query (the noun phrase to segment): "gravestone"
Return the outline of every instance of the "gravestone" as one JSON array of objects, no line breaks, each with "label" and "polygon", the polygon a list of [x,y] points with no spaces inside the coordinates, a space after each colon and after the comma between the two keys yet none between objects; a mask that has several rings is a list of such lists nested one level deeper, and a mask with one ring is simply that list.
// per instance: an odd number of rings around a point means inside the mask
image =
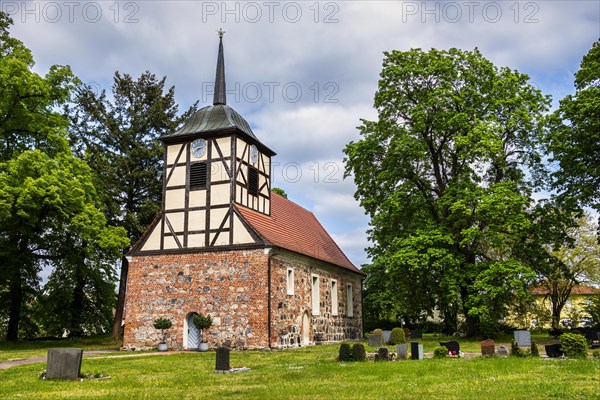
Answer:
[{"label": "gravestone", "polygon": [[369,346],[382,346],[383,344],[383,339],[382,335],[378,334],[371,334],[369,337]]},{"label": "gravestone", "polygon": [[79,348],[55,348],[48,350],[46,374],[46,379],[69,380],[74,380],[79,378],[81,368],[83,349]]},{"label": "gravestone", "polygon": [[376,361],[388,361],[389,359],[389,350],[385,347],[381,347],[380,349],[379,347],[377,354],[375,358]]},{"label": "gravestone", "polygon": [[218,371],[229,371],[230,369],[230,349],[226,347],[220,347],[216,349],[216,366],[215,370]]},{"label": "gravestone", "polygon": [[561,344],[559,343],[554,343],[556,344],[551,344],[545,345],[545,347],[546,355],[550,358],[555,358],[559,357],[563,355],[563,353],[561,349]]},{"label": "gravestone", "polygon": [[419,342],[411,342],[411,359],[416,360],[420,360],[424,358],[424,356],[423,345],[418,343]]},{"label": "gravestone", "polygon": [[414,329],[410,331],[410,338],[413,339],[421,339],[422,337],[422,330],[418,329]]},{"label": "gravestone", "polygon": [[383,337],[384,343],[389,343],[389,342],[391,338],[391,330],[383,330]]},{"label": "gravestone", "polygon": [[500,345],[496,350],[495,354],[498,356],[509,356],[509,351],[507,347],[502,345]]},{"label": "gravestone", "polygon": [[517,330],[515,331],[514,332],[514,339],[518,346],[521,347],[531,347],[531,335],[529,331],[527,330]]},{"label": "gravestone", "polygon": [[452,352],[452,355],[458,355],[460,352],[460,346],[458,342],[456,341],[449,341],[447,342],[439,342],[440,346],[444,346],[445,347],[451,352]]},{"label": "gravestone", "polygon": [[488,339],[481,342],[481,352],[483,356],[493,356],[495,353],[495,343],[492,339]]},{"label": "gravestone", "polygon": [[396,345],[397,355],[397,359],[406,360],[407,358],[407,348],[408,346],[405,342],[404,344],[400,344]]}]

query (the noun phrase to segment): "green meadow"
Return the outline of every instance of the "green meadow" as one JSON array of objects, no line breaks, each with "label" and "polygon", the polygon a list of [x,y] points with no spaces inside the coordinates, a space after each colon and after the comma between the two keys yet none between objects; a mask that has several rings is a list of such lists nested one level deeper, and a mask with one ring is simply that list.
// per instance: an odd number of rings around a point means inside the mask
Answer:
[{"label": "green meadow", "polygon": [[[7,399],[156,399],[398,399],[600,399],[600,360],[587,359],[579,360],[562,359],[478,357],[414,360],[391,362],[336,362],[338,345],[323,345],[292,350],[250,351],[231,351],[231,367],[249,367],[251,371],[234,374],[218,374],[214,373],[215,353],[186,352],[169,354],[149,353],[121,353],[101,354],[83,357],[82,372],[88,374],[109,375],[110,379],[92,379],[71,382],[42,380],[39,376],[45,368],[45,363],[18,366],[0,371],[0,399]],[[46,354],[41,344],[31,350],[15,349],[18,345],[1,344],[3,360],[18,358],[16,354]],[[94,343],[79,342],[86,349],[107,349],[110,341]],[[424,339],[425,351],[430,353],[436,344],[432,339]]]}]

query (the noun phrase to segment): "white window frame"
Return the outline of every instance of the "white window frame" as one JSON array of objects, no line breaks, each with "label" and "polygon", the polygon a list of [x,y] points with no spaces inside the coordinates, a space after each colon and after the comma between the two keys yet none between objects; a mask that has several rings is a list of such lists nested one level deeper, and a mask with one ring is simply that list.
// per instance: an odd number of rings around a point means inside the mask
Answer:
[{"label": "white window frame", "polygon": [[338,294],[338,289],[337,280],[332,279],[331,282],[331,312],[332,316],[337,316],[339,311]]},{"label": "white window frame", "polygon": [[294,269],[292,268],[287,268],[286,275],[286,280],[287,278],[286,285],[286,289],[287,295],[294,295]]},{"label": "white window frame", "polygon": [[319,275],[311,274],[311,300],[312,316],[316,316],[320,315],[320,279]]},{"label": "white window frame", "polygon": [[354,316],[353,291],[353,287],[351,283],[347,283],[346,287],[347,289],[346,298],[347,302],[346,307],[347,305],[347,315],[348,317],[352,317]]}]

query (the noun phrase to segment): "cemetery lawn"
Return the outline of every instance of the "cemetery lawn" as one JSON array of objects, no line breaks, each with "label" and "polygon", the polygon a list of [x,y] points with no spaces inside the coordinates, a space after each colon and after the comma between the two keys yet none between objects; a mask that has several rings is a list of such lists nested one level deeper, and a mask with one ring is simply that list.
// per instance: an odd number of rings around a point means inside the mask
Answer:
[{"label": "cemetery lawn", "polygon": [[67,382],[40,380],[39,375],[45,368],[45,363],[18,366],[0,371],[0,398],[123,399],[151,398],[168,399],[344,399],[529,399],[562,399],[575,398],[600,399],[600,360],[552,360],[537,358],[513,358],[427,359],[418,361],[341,363],[336,361],[339,345],[324,345],[293,350],[275,351],[231,351],[231,367],[249,367],[252,371],[235,374],[214,374],[215,353],[184,352],[163,355],[126,353],[83,357],[82,372],[88,374],[107,374],[111,379]]},{"label": "cemetery lawn", "polygon": [[46,356],[48,348],[59,347],[78,347],[86,350],[119,350],[120,343],[112,340],[111,334],[87,338],[75,339],[47,340],[42,340],[15,342],[10,342],[0,341],[0,362],[5,361],[44,356]]}]

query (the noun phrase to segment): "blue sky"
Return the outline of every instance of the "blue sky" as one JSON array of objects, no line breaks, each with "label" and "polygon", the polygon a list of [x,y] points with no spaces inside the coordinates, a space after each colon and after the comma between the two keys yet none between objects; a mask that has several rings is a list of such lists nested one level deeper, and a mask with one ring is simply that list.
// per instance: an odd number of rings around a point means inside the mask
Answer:
[{"label": "blue sky", "polygon": [[181,111],[199,99],[201,107],[212,102],[211,89],[215,74],[218,40],[216,29],[226,30],[224,41],[228,103],[248,120],[258,138],[279,154],[274,159],[274,185],[285,189],[290,199],[314,212],[324,226],[356,265],[368,262],[366,255],[368,220],[353,197],[354,182],[343,178],[343,148],[347,142],[360,139],[357,130],[361,118],[374,119],[377,115],[372,105],[384,51],[456,47],[471,50],[476,47],[498,66],[507,66],[529,75],[534,85],[553,98],[553,104],[573,91],[573,77],[583,56],[600,36],[600,1],[278,1],[1,1],[0,10],[9,12],[16,23],[11,31],[33,51],[37,72],[45,73],[52,64],[69,64],[79,78],[100,90],[109,89],[115,70],[138,77],[145,69],[167,79],[167,84],[174,87]]}]

